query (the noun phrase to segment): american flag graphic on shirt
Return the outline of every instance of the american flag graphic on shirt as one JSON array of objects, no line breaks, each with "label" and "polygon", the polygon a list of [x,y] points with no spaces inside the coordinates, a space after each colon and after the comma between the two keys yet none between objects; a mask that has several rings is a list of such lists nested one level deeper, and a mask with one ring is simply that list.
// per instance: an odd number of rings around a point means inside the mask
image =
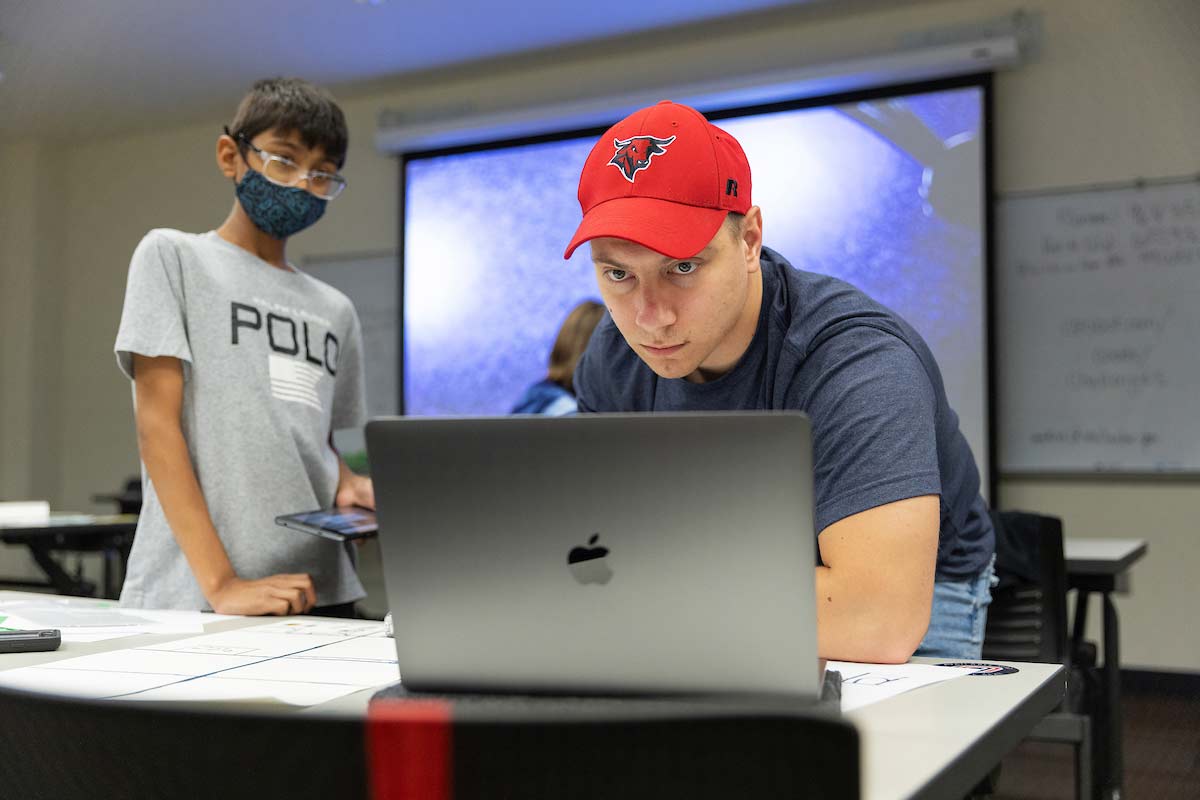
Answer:
[{"label": "american flag graphic on shirt", "polygon": [[306,404],[318,410],[323,409],[317,388],[325,373],[322,369],[305,362],[272,354],[268,356],[271,387],[273,396],[281,400]]}]

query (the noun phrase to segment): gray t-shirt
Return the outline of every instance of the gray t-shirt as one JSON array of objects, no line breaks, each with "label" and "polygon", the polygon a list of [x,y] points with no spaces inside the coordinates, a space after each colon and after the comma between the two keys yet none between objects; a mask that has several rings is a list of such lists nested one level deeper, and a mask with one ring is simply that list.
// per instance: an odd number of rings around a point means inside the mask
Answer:
[{"label": "gray t-shirt", "polygon": [[[276,526],[275,516],[327,507],[333,504],[338,478],[338,457],[329,444],[331,430],[361,426],[366,421],[361,326],[351,302],[339,291],[303,273],[280,270],[212,232],[198,235],[161,228],[148,233],[133,253],[115,351],[120,370],[133,379],[133,354],[174,357],[181,361],[184,379],[181,425],[195,472],[213,523],[239,577],[250,580],[278,573],[309,573],[321,606],[362,599],[365,593],[355,571],[353,547]],[[121,598],[122,605],[142,608],[205,609],[209,607],[168,524],[153,483],[144,479],[143,505]]]}]

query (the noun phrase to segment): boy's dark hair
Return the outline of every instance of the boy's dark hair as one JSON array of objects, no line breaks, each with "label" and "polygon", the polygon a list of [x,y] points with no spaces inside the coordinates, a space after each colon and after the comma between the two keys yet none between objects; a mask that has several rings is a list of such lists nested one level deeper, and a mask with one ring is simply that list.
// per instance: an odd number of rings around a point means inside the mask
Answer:
[{"label": "boy's dark hair", "polygon": [[235,139],[242,137],[249,140],[266,130],[276,129],[282,132],[297,131],[308,148],[320,147],[339,169],[344,165],[348,143],[348,131],[343,113],[329,92],[300,78],[270,78],[257,81],[241,101],[229,130]]}]

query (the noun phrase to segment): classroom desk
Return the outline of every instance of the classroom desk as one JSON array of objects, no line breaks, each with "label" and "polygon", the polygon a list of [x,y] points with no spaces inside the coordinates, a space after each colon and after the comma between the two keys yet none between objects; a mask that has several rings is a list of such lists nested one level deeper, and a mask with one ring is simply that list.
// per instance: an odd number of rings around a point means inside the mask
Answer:
[{"label": "classroom desk", "polygon": [[93,596],[96,588],[90,581],[70,575],[53,555],[55,551],[82,552],[100,552],[103,558],[102,597],[115,599],[119,596],[130,549],[137,526],[137,515],[128,514],[110,515],[89,515],[54,513],[46,523],[7,525],[0,524],[0,543],[27,546],[34,560],[47,576],[47,582],[34,584],[21,580],[0,579],[0,584],[27,586],[48,586],[60,595]]},{"label": "classroom desk", "polygon": [[1072,652],[1077,652],[1085,637],[1088,603],[1091,592],[1101,593],[1103,614],[1103,643],[1104,713],[1100,715],[1101,729],[1096,731],[1100,757],[1093,760],[1098,773],[1097,796],[1120,800],[1123,786],[1123,748],[1120,688],[1119,627],[1117,612],[1111,594],[1127,589],[1129,568],[1147,553],[1147,542],[1139,539],[1086,539],[1066,538],[1064,544],[1068,588],[1077,590],[1072,631]]},{"label": "classroom desk", "polygon": [[[1012,674],[961,678],[923,688],[849,712],[846,716],[858,728],[861,742],[862,796],[865,800],[903,800],[907,798],[961,798],[1033,728],[1036,723],[1062,700],[1066,682],[1061,664],[1011,664],[1020,671]],[[65,643],[57,652],[0,655],[0,670],[37,664],[70,657],[185,638],[184,635],[141,636],[86,644]],[[295,713],[364,716],[375,687],[350,694]],[[274,622],[277,618],[240,618],[206,624],[206,634]],[[0,592],[0,600],[27,598],[26,592]],[[933,659],[913,659],[925,663],[938,663]]]}]

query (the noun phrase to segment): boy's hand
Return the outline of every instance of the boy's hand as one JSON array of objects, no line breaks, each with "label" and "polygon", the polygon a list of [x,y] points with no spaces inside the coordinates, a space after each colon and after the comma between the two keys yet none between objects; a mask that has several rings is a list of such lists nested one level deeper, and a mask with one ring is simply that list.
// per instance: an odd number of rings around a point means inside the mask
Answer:
[{"label": "boy's hand", "polygon": [[348,506],[358,506],[371,509],[375,509],[375,501],[372,482],[370,478],[352,473],[347,473],[340,482],[335,497],[335,506],[341,507]]},{"label": "boy's hand", "polygon": [[315,605],[316,597],[311,578],[308,574],[278,574],[255,580],[245,580],[235,577],[229,579],[216,589],[208,599],[215,612],[225,614],[248,615],[287,615],[305,613]]}]

